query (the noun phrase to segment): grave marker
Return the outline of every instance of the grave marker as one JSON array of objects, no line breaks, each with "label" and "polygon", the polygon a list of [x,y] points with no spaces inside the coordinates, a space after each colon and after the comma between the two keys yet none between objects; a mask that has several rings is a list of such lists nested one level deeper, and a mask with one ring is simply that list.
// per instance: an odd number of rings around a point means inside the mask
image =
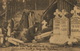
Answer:
[{"label": "grave marker", "polygon": [[65,35],[67,36],[69,33],[69,20],[65,15],[68,13],[64,10],[62,10],[61,16],[60,21],[61,19],[60,23],[60,27],[61,31],[60,34]]},{"label": "grave marker", "polygon": [[[50,43],[61,45],[65,44],[68,40],[69,28],[69,22],[68,17],[67,19],[65,15],[68,13],[63,10],[61,11],[63,12],[59,12],[57,9],[56,12],[53,14],[56,15],[54,19],[53,20],[54,24],[53,25],[53,35],[50,39]],[[59,15],[61,15],[61,19],[60,16]]]},{"label": "grave marker", "polygon": [[69,37],[68,39],[69,29],[69,20],[66,16],[68,13],[64,10],[63,9],[61,13],[60,16],[61,14],[60,23],[60,32],[59,43],[64,44],[68,41]]},{"label": "grave marker", "polygon": [[73,15],[71,19],[71,38],[75,38],[73,37],[78,38],[80,37],[80,16],[77,14],[80,13],[80,9],[78,12],[76,5],[74,8],[75,9],[70,12],[73,14]]},{"label": "grave marker", "polygon": [[54,12],[55,18],[53,18],[53,33],[55,36],[55,34],[59,35],[60,33],[60,18],[59,14],[60,14],[59,10],[57,9],[55,13]]},{"label": "grave marker", "polygon": [[50,43],[57,44],[61,44],[59,43],[60,31],[61,31],[60,28],[60,18],[59,14],[60,16],[60,11],[57,9],[55,13],[54,12],[55,18],[53,18],[53,34],[50,39],[49,38]]}]

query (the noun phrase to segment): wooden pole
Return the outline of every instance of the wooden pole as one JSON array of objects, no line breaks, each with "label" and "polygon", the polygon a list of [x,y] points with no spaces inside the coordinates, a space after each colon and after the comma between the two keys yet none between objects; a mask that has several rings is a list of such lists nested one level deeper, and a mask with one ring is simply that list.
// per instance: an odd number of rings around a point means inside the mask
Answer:
[{"label": "wooden pole", "polygon": [[3,8],[5,11],[5,19],[4,19],[6,23],[7,19],[7,4],[8,4],[7,0],[3,0]]}]

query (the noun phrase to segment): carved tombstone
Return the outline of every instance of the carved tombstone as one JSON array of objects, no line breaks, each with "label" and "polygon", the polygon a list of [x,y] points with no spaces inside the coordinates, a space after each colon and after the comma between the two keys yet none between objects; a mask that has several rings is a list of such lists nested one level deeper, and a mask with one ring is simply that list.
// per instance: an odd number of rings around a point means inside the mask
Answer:
[{"label": "carved tombstone", "polygon": [[55,13],[54,12],[55,18],[53,18],[53,33],[55,36],[55,34],[59,35],[60,33],[60,19],[59,15],[60,13],[58,9],[57,9]]},{"label": "carved tombstone", "polygon": [[[68,40],[69,28],[69,22],[68,17],[67,19],[65,15],[68,13],[63,10],[61,11],[63,12],[59,12],[57,9],[56,12],[53,14],[56,15],[54,19],[53,20],[54,24],[53,22],[53,35],[50,39],[50,43],[61,45],[64,45]],[[61,18],[59,16],[60,14]]]},{"label": "carved tombstone", "polygon": [[61,14],[60,23],[60,39],[59,37],[60,42],[58,43],[65,44],[68,40],[69,28],[69,20],[65,15],[69,14],[64,10],[63,9],[61,13],[60,16]]},{"label": "carved tombstone", "polygon": [[57,9],[55,13],[54,12],[55,18],[53,18],[53,34],[50,39],[49,38],[50,43],[57,44],[59,44],[59,40],[58,42],[60,35],[60,16],[59,18],[60,13],[58,9]]},{"label": "carved tombstone", "polygon": [[80,40],[80,16],[77,14],[80,13],[80,9],[79,11],[75,5],[74,10],[71,11],[71,12],[73,15],[71,19],[71,38],[79,38]]},{"label": "carved tombstone", "polygon": [[64,10],[62,10],[61,16],[60,21],[61,19],[60,23],[60,27],[61,31],[60,34],[68,36],[69,32],[69,20],[65,15],[68,13]]}]

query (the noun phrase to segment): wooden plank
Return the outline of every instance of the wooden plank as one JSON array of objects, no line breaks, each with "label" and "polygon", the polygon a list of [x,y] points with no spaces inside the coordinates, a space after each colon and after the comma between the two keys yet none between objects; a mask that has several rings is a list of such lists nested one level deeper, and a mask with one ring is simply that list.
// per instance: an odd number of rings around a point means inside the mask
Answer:
[{"label": "wooden plank", "polygon": [[9,42],[15,45],[24,44],[24,42],[20,40],[10,37],[8,39]]}]

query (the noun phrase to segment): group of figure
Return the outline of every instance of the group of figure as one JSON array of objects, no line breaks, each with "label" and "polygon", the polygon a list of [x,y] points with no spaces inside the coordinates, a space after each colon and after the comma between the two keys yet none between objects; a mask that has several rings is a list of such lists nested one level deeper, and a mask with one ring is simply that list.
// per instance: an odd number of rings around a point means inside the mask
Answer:
[{"label": "group of figure", "polygon": [[[47,32],[52,30],[52,27],[50,25],[48,25],[48,22],[46,20],[43,20],[42,22],[38,22],[38,21],[37,22],[34,15],[34,12],[29,11],[29,12],[23,12],[22,17],[19,23],[18,24],[17,26],[13,27],[13,24],[11,23],[11,25],[9,26],[8,31],[10,31],[8,34],[10,34],[11,37],[24,41],[24,42],[32,42],[35,39],[35,37],[39,35]],[[12,26],[10,27],[10,26]],[[8,24],[9,25],[9,24]],[[12,28],[13,27],[13,28]],[[10,29],[9,29],[10,28]],[[46,39],[46,38],[45,39]]]},{"label": "group of figure", "polygon": [[[43,20],[41,22],[36,21],[36,19],[35,19],[35,13],[31,11],[28,12],[23,12],[22,17],[19,23],[15,26],[15,19],[14,18],[12,18],[6,22],[4,22],[2,27],[2,33],[4,37],[3,39],[5,40],[3,41],[3,45],[5,45],[7,41],[8,42],[7,45],[9,42],[6,40],[6,37],[11,37],[22,41],[26,43],[29,43],[29,42],[34,42],[34,40],[36,40],[36,42],[40,42],[41,41],[41,42],[45,42],[45,39],[47,41],[49,40],[49,36],[48,36],[49,34],[46,34],[46,32],[52,31],[52,27],[50,25],[48,25],[48,21],[47,20]],[[42,38],[39,38],[42,39],[42,40],[39,41],[38,39],[39,37],[38,37],[38,35],[41,35],[42,36]],[[48,38],[43,38],[43,37],[48,37]],[[51,19],[51,20],[53,20]],[[44,34],[42,35],[42,34]],[[46,35],[46,36],[45,36]],[[37,38],[36,37],[37,37]],[[43,39],[42,38],[43,38]]]}]

